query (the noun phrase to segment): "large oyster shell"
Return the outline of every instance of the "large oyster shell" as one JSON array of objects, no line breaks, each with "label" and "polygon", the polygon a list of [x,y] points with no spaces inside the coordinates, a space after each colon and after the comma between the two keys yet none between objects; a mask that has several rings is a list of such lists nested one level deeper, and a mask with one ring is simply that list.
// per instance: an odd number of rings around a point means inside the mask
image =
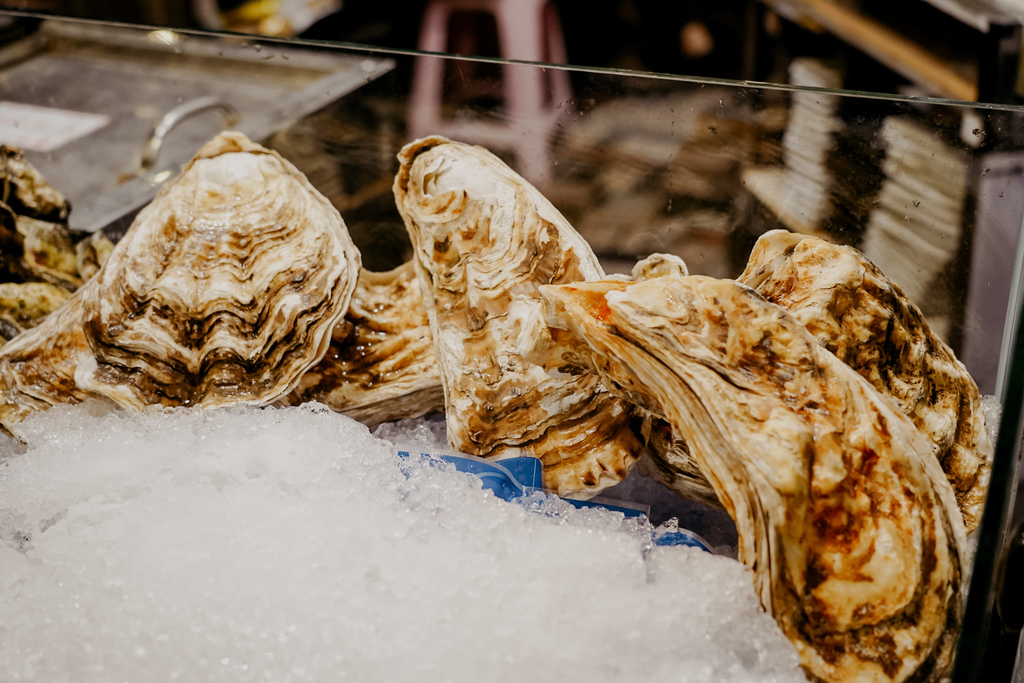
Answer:
[{"label": "large oyster shell", "polygon": [[381,273],[361,270],[346,316],[334,329],[329,350],[321,361],[304,375],[297,386],[285,399],[286,403],[295,405],[308,401],[318,401],[371,427],[382,422],[423,415],[444,408],[443,392],[426,311],[413,262],[409,261],[391,271]]},{"label": "large oyster shell", "polygon": [[779,307],[734,281],[695,277],[659,277],[638,283],[611,282],[542,287],[548,323],[564,330],[563,341],[578,356],[591,355],[587,364],[661,413],[684,439],[738,526],[740,560],[751,568],[761,601],[795,645],[807,673],[826,681],[938,681],[948,674],[962,614],[961,584],[966,536],[953,493],[924,435],[859,375],[818,344],[805,327]]},{"label": "large oyster shell", "polygon": [[397,206],[411,237],[444,389],[448,437],[455,449],[480,456],[497,457],[531,454],[542,459],[545,486],[565,495],[587,496],[622,480],[644,447],[637,435],[642,420],[632,407],[606,391],[596,377],[583,374],[553,376],[523,358],[522,349],[549,337],[541,312],[539,285],[598,279],[604,274],[589,246],[542,195],[488,150],[433,136],[409,144],[398,154],[401,164],[394,185]]},{"label": "large oyster shell", "polygon": [[933,442],[935,453],[955,491],[968,532],[980,522],[994,450],[986,429],[979,388],[948,346],[931,331],[917,306],[857,250],[785,231],[771,231],[758,239],[739,281],[754,287],[765,298],[784,307],[813,334],[817,342],[868,380],[878,390],[895,399],[896,403]]},{"label": "large oyster shell", "polygon": [[210,407],[235,403],[266,404],[290,391],[304,372],[325,354],[333,327],[345,313],[359,271],[359,256],[336,209],[286,160],[238,133],[223,133],[205,145],[183,171],[139,215],[97,274],[41,325],[15,338],[0,351],[0,423],[9,428],[31,411],[96,395],[135,410],[150,404]]}]

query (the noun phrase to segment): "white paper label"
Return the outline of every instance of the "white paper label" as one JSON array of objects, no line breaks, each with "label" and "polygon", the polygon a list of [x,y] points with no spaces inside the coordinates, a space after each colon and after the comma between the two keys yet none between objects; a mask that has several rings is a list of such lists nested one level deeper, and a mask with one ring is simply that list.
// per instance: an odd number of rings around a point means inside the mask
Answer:
[{"label": "white paper label", "polygon": [[109,124],[111,118],[105,115],[79,112],[4,101],[0,101],[0,143],[18,147],[24,150],[47,152],[58,148],[67,143],[89,134]]}]

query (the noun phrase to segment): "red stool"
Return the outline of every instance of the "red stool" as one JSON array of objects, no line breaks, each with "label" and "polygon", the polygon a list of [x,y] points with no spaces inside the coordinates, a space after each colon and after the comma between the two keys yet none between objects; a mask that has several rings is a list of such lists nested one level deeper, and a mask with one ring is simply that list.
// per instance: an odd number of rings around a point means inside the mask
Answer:
[{"label": "red stool", "polygon": [[[517,171],[532,182],[540,185],[550,172],[549,146],[551,133],[561,117],[572,111],[568,72],[561,69],[509,64],[503,65],[500,89],[507,113],[500,120],[456,119],[445,118],[442,112],[446,58],[427,55],[417,58],[407,122],[410,136],[416,138],[437,134],[470,143],[512,152],[516,158]],[[500,58],[524,62],[566,63],[564,42],[556,10],[550,0],[431,0],[426,4],[421,27],[418,48],[425,52],[451,52],[450,46],[464,44],[467,37],[453,33],[453,16],[460,13],[491,15],[496,23]]]}]

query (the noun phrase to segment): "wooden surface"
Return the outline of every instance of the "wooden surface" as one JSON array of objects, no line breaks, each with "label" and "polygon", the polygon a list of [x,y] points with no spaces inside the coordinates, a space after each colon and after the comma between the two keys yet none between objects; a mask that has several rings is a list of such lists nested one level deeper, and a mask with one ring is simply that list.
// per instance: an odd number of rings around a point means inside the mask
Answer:
[{"label": "wooden surface", "polygon": [[767,5],[784,17],[813,29],[826,31],[857,48],[924,89],[931,95],[955,100],[977,101],[978,94],[977,84],[931,52],[881,23],[850,8],[829,0],[762,0]]}]

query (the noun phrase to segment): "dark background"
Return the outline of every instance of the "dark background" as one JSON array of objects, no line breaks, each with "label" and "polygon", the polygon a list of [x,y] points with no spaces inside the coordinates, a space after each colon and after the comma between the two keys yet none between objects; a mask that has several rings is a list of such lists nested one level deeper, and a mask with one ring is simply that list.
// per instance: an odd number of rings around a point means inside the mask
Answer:
[{"label": "dark background", "polygon": [[[763,13],[754,13],[755,3],[744,0],[718,0],[714,2],[647,0],[556,0],[555,5],[561,19],[569,63],[574,65],[635,70],[706,77],[785,82],[785,65],[790,57],[798,55],[826,56],[844,61],[850,89],[897,93],[903,80],[839,40],[775,18],[766,22]],[[424,0],[345,0],[342,10],[304,31],[299,37],[415,50]],[[190,0],[0,0],[0,8],[36,11],[63,16],[184,28],[202,28]],[[970,56],[978,39],[974,33],[921,0],[905,0],[892,6],[870,0],[863,0],[857,4],[886,22],[926,39],[930,47],[948,50],[953,48]],[[711,40],[698,54],[687,54],[681,35],[686,27],[699,26]],[[498,56],[493,24],[481,21],[475,54]],[[240,0],[220,0],[222,8],[229,9]]]}]

